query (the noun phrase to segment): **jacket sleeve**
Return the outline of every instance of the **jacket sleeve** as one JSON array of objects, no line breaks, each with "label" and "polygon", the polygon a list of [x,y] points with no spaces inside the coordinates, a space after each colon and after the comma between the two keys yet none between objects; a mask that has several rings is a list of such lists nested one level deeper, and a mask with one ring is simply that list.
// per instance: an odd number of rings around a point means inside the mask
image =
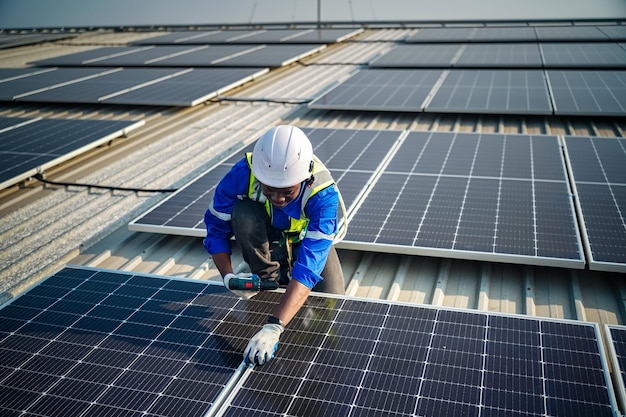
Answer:
[{"label": "jacket sleeve", "polygon": [[233,166],[229,172],[221,179],[216,188],[214,196],[210,205],[206,211],[204,217],[207,233],[203,243],[209,254],[224,252],[231,253],[231,249],[230,240],[233,235],[230,221],[233,208],[236,202],[246,196],[247,192],[250,175],[250,171],[246,159],[244,158]]},{"label": "jacket sleeve", "polygon": [[309,220],[307,232],[299,248],[292,272],[292,278],[311,289],[322,280],[321,273],[326,263],[327,257],[333,241],[334,236],[337,231],[337,221],[339,201],[337,191],[333,185],[311,196],[305,208],[305,212]]}]

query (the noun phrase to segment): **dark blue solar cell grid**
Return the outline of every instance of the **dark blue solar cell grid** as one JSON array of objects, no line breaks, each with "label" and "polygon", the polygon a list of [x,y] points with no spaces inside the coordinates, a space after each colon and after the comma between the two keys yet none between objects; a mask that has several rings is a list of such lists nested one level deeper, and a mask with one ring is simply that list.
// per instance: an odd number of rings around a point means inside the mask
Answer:
[{"label": "dark blue solar cell grid", "polygon": [[358,72],[348,79],[312,102],[308,106],[312,108],[347,110],[355,110],[404,111],[418,112],[423,110],[425,101],[434,88],[442,74],[441,70],[380,69],[363,69]]},{"label": "dark blue solar cell grid", "polygon": [[537,35],[537,40],[542,42],[551,41],[597,41],[608,40],[608,36],[597,27],[595,26],[538,26],[534,28]]},{"label": "dark blue solar cell grid", "polygon": [[[614,416],[615,404],[595,326],[588,323],[550,321],[524,316],[500,316],[471,311],[449,310],[348,299],[310,298],[283,335],[274,361],[251,371],[229,403],[221,409],[223,416],[303,416],[318,415],[447,417],[452,416]],[[274,299],[276,295],[264,293],[263,301]],[[259,324],[265,315],[259,314]]]},{"label": "dark blue solar cell grid", "polygon": [[[12,185],[33,175],[39,170],[46,169],[67,159],[79,152],[92,148],[105,141],[110,140],[141,124],[140,122],[128,121],[96,120],[64,119],[36,119],[0,118],[0,186],[4,187]],[[14,124],[11,129],[7,124]],[[21,124],[15,127],[16,122]]]},{"label": "dark blue solar cell grid", "polygon": [[[359,130],[349,129],[318,129],[304,128],[313,145],[314,152],[330,171],[336,181],[345,203],[347,210],[351,208],[376,170],[399,137],[400,131]],[[130,223],[130,228],[134,230],[178,234],[205,237],[204,214],[212,200],[216,185],[231,167],[244,156],[246,151],[252,151],[253,145],[249,145],[245,149],[238,151],[214,168],[196,179],[160,204]]]},{"label": "dark blue solar cell grid", "polygon": [[582,216],[582,223],[589,253],[589,261],[591,269],[610,270],[626,272],[626,169],[626,140],[619,138],[582,137],[566,136],[565,140],[568,159],[574,182],[575,191]]},{"label": "dark blue solar cell grid", "polygon": [[410,132],[353,216],[343,246],[373,250],[392,250],[404,253],[523,263],[583,266],[582,246],[575,221],[573,204],[557,137],[547,136],[428,132]]},{"label": "dark blue solar cell grid", "polygon": [[467,28],[421,28],[413,35],[406,39],[407,42],[469,42],[478,28]]},{"label": "dark blue solar cell grid", "polygon": [[551,95],[554,103],[554,111],[556,115],[587,115],[620,116],[626,115],[626,71],[596,71],[588,70],[584,71],[566,70],[562,71],[548,70],[546,73]]},{"label": "dark blue solar cell grid", "polygon": [[535,114],[552,114],[552,107],[543,71],[539,70],[454,70],[449,72],[431,100],[426,106],[425,111],[431,112],[492,113]]},{"label": "dark blue solar cell grid", "polygon": [[41,283],[0,310],[0,415],[65,416],[146,416],[150,417],[203,416],[240,363],[244,340],[233,337],[226,341],[219,327],[229,327],[227,317],[238,300],[222,287],[200,282],[174,280],[108,271],[68,267]]}]

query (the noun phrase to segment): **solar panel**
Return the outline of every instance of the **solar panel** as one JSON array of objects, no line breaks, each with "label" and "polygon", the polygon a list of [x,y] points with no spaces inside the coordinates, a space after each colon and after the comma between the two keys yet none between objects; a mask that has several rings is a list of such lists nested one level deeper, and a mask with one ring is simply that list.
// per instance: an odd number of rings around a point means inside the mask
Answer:
[{"label": "solar panel", "polygon": [[90,63],[97,65],[98,61],[105,59],[109,57],[129,55],[133,55],[150,48],[142,47],[112,47],[102,47],[51,58],[43,60],[32,62],[30,64],[41,66],[77,66],[86,65]]},{"label": "solar panel", "polygon": [[619,401],[623,416],[626,409],[626,326],[620,325],[613,325],[605,324],[605,333],[607,342],[608,354],[613,370],[614,380],[617,397]]},{"label": "solar panel", "polygon": [[448,28],[422,28],[413,35],[406,39],[406,42],[467,42],[471,40],[477,28],[466,27]]},{"label": "solar panel", "polygon": [[98,68],[84,68],[42,69],[40,68],[36,69],[30,68],[28,71],[19,75],[10,75],[15,73],[10,70],[4,70],[0,71],[0,88],[0,100],[7,101],[12,101],[16,96],[30,92],[49,88],[56,85],[62,85],[66,83],[71,83],[81,79],[96,76],[99,74],[111,71]]},{"label": "solar panel", "polygon": [[[302,128],[312,142],[315,153],[331,172],[342,195],[348,212],[356,202],[386,156],[399,138],[400,131],[393,131],[342,129],[320,129]],[[244,156],[245,152],[252,151],[253,145],[249,145],[243,149],[237,151],[228,158],[194,180],[150,210],[129,223],[129,230],[204,237],[206,233],[204,222],[204,214],[212,200],[216,185],[231,167]]]},{"label": "solar panel", "polygon": [[241,361],[244,338],[223,337],[221,328],[226,326],[230,315],[245,314],[245,306],[235,308],[240,301],[221,286],[198,281],[160,278],[146,275],[68,266],[0,309],[0,410],[1,415],[64,416],[143,416],[150,417],[203,416],[218,396]]},{"label": "solar panel", "polygon": [[[446,417],[453,416],[615,416],[616,407],[597,325],[593,323],[538,318],[353,299],[335,299],[312,296],[283,334],[274,362],[247,371],[224,404],[208,415],[215,416],[396,416]],[[275,293],[262,293],[250,306],[251,335],[265,319],[279,296]]]},{"label": "solar panel", "polygon": [[362,69],[349,78],[326,93],[312,101],[308,106],[311,108],[345,110],[353,110],[406,111],[418,112],[423,110],[426,100],[435,87],[442,74],[440,70],[377,69]]},{"label": "solar panel", "polygon": [[0,34],[0,49],[46,42],[51,42],[64,39],[76,37],[76,34],[52,33],[21,33],[19,34]]},{"label": "solar panel", "polygon": [[470,44],[465,47],[459,57],[454,63],[454,67],[486,67],[531,68],[541,68],[543,65],[538,45],[535,43],[483,43],[479,44]]},{"label": "solar panel", "polygon": [[477,27],[470,41],[475,42],[523,42],[536,41],[536,34],[534,28],[530,27]]},{"label": "solar panel", "polygon": [[382,56],[369,63],[370,67],[412,68],[429,67],[450,67],[459,53],[463,50],[463,45],[457,44],[400,44]]},{"label": "solar panel", "polygon": [[626,67],[626,51],[616,43],[596,42],[588,43],[539,43],[545,67],[603,68],[604,67],[612,68],[619,67],[621,68]]},{"label": "solar panel", "polygon": [[569,166],[572,173],[573,185],[576,195],[576,205],[579,212],[583,237],[590,269],[622,272],[626,272],[626,169],[626,140],[618,138],[583,137],[565,136],[565,145]]},{"label": "solar panel", "polygon": [[36,119],[0,118],[0,189],[8,187],[88,150],[122,135],[144,124],[142,121],[87,120],[75,119]]},{"label": "solar panel", "polygon": [[585,115],[622,116],[626,115],[626,71],[600,71],[548,70],[546,75],[554,105],[556,115]]},{"label": "solar panel", "polygon": [[547,319],[366,300],[311,295],[284,333],[274,362],[241,371],[241,353],[249,338],[256,332],[280,297],[280,293],[265,291],[247,302],[237,298],[221,286],[195,280],[178,279],[82,267],[67,266],[0,309],[0,411],[8,415],[36,415],[44,417],[64,415],[173,417],[286,415],[421,416],[488,415],[615,416],[616,407],[596,323]]},{"label": "solar panel", "polygon": [[426,105],[425,111],[430,112],[485,113],[532,114],[552,114],[552,108],[543,71],[539,70],[453,70],[448,72],[445,78],[434,94],[431,101]]},{"label": "solar panel", "polygon": [[536,32],[538,41],[590,41],[595,40],[597,41],[608,40],[608,38],[597,26],[538,26],[534,28]]},{"label": "solar panel", "polygon": [[259,47],[251,49],[248,53],[236,55],[231,58],[221,60],[213,62],[212,66],[247,67],[251,66],[256,67],[280,67],[285,66],[311,55],[320,52],[326,45],[318,45],[312,44],[298,45],[282,44],[274,45],[270,44],[268,45],[260,45]]},{"label": "solar panel", "polygon": [[192,31],[176,32],[134,42],[134,44],[205,44],[228,43],[254,44],[275,43],[315,43],[315,44],[340,42],[363,31],[363,29],[352,29],[330,28],[328,29],[284,29],[258,30],[254,31],[246,30],[202,31],[196,32]]},{"label": "solar panel", "polygon": [[410,132],[377,179],[352,215],[346,238],[339,244],[341,248],[456,258],[578,268],[584,268],[584,257],[558,137],[548,136],[433,132]]},{"label": "solar panel", "polygon": [[610,39],[614,41],[626,41],[626,26],[622,25],[618,25],[610,26],[598,26],[598,29],[606,35]]},{"label": "solar panel", "polygon": [[194,69],[156,83],[148,85],[102,99],[102,103],[121,104],[165,105],[172,106],[194,106],[238,86],[254,79],[268,72],[268,69],[243,68],[224,69],[220,68],[212,68],[210,69]]},{"label": "solar panel", "polygon": [[28,76],[9,78],[5,81],[0,80],[0,99],[7,101],[71,103],[106,103],[171,106],[189,106],[194,105],[229,89],[249,81],[267,72],[268,68],[243,68],[239,69],[205,68],[116,68],[60,68]]}]

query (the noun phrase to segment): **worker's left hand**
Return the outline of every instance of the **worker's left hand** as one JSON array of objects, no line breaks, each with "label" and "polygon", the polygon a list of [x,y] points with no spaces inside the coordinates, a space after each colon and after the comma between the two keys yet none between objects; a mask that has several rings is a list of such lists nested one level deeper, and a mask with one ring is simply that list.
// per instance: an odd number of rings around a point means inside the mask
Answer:
[{"label": "worker's left hand", "polygon": [[274,354],[278,346],[279,338],[284,330],[283,325],[272,323],[267,323],[252,338],[249,342],[244,352],[244,361],[248,364],[254,363],[255,364],[262,365],[274,358]]}]

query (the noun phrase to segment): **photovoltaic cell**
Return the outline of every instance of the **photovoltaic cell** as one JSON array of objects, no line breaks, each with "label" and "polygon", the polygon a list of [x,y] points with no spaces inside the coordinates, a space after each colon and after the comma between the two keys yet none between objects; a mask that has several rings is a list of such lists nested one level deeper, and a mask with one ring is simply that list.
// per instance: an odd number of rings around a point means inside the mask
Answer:
[{"label": "photovoltaic cell", "polygon": [[606,26],[598,26],[598,29],[606,35],[610,39],[616,41],[626,41],[626,26],[620,25]]},{"label": "photovoltaic cell", "polygon": [[0,189],[8,187],[73,157],[78,154],[124,134],[142,125],[143,121],[84,120],[78,119],[52,119],[0,118]]},{"label": "photovoltaic cell", "polygon": [[[226,404],[210,415],[230,417],[262,416],[410,416],[433,417],[466,416],[614,416],[615,402],[596,325],[586,322],[561,321],[523,316],[506,316],[466,310],[457,310],[352,299],[328,299],[312,295],[281,337],[276,359],[268,364],[249,370]],[[259,312],[255,322],[261,324],[270,310],[263,302],[277,300],[278,294],[264,293],[254,299]]]},{"label": "photovoltaic cell", "polygon": [[601,42],[571,43],[564,43],[539,43],[545,67],[598,68],[606,67],[611,68],[622,68],[626,66],[626,50],[621,47],[616,43]]},{"label": "photovoltaic cell", "polygon": [[622,116],[626,115],[626,71],[602,71],[548,70],[546,75],[554,105],[554,111],[556,115],[587,115]]},{"label": "photovoltaic cell", "polygon": [[309,104],[310,108],[346,110],[353,110],[406,111],[418,112],[423,110],[425,101],[443,74],[441,70],[375,69],[363,69],[328,92],[317,98]]},{"label": "photovoltaic cell", "polygon": [[410,132],[351,217],[348,232],[340,247],[398,253],[581,268],[585,265],[568,183],[557,137],[545,136],[427,132]]},{"label": "photovoltaic cell", "polygon": [[544,74],[542,70],[453,70],[449,71],[430,102],[426,106],[425,111],[432,112],[489,113],[532,114],[552,114],[552,108]]},{"label": "photovoltaic cell", "polygon": [[244,339],[235,337],[225,338],[221,331],[239,300],[221,286],[187,280],[175,280],[120,272],[67,267],[0,309],[0,415],[73,416],[146,416],[150,417],[203,416],[225,385],[240,362]]},{"label": "photovoltaic cell", "polygon": [[621,325],[605,324],[605,331],[610,361],[613,368],[615,386],[617,397],[620,402],[621,411],[623,416],[626,406],[626,326]]},{"label": "photovoltaic cell", "polygon": [[[319,129],[303,128],[311,141],[316,155],[332,173],[349,212],[376,171],[399,137],[400,131],[361,130],[349,129]],[[213,197],[215,188],[220,180],[234,164],[244,157],[245,152],[252,151],[252,144],[233,154],[233,155],[196,179],[159,204],[130,223],[129,230],[185,235],[203,237],[207,234],[203,219]]]},{"label": "photovoltaic cell", "polygon": [[619,138],[585,137],[565,136],[565,143],[567,156],[572,175],[576,197],[576,204],[579,212],[589,265],[590,269],[622,272],[626,272],[626,169],[626,140]]}]

